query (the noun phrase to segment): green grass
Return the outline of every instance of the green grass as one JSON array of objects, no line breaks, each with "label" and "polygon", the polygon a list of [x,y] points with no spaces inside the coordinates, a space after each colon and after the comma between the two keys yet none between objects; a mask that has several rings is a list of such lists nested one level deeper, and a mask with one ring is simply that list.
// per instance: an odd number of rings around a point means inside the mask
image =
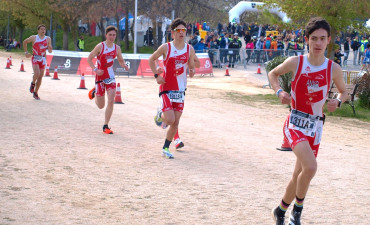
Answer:
[{"label": "green grass", "polygon": [[351,106],[348,104],[342,104],[341,108],[340,108],[333,112],[328,112],[325,104],[324,113],[328,116],[342,117],[351,118],[356,118],[362,121],[369,122],[370,122],[370,109],[366,109],[359,106],[358,102],[355,101],[355,109],[356,115],[354,115]]},{"label": "green grass", "polygon": [[[234,102],[242,104],[248,104],[248,105],[254,102],[260,102],[269,104],[274,105],[279,105],[281,104],[279,100],[276,96],[271,94],[263,95],[262,94],[256,95],[246,95],[241,93],[235,92],[227,92],[226,94],[226,98]],[[355,107],[356,115],[354,115],[351,106],[348,104],[343,104],[341,108],[338,109],[334,112],[328,112],[325,104],[324,113],[328,116],[340,117],[347,118],[355,118],[361,120],[361,121],[370,122],[370,109],[366,109],[360,106],[359,106],[358,102],[355,102]]]},{"label": "green grass", "polygon": [[247,104],[245,103],[258,102],[264,102],[269,104],[276,105],[280,104],[280,102],[276,95],[270,94],[262,95],[264,94],[252,95],[246,95],[241,93],[235,92],[227,92],[226,94],[226,98],[227,98],[238,103]]}]

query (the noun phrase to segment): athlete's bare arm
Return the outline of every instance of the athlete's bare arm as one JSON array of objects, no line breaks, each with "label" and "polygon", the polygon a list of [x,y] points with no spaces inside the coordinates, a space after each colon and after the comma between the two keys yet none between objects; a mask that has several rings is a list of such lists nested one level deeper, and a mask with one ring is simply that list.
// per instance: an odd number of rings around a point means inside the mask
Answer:
[{"label": "athlete's bare arm", "polygon": [[[296,73],[296,69],[298,64],[298,58],[297,56],[293,56],[286,59],[283,63],[279,65],[271,71],[269,72],[268,77],[271,85],[275,93],[280,89],[281,89],[278,79],[279,76],[290,72],[294,75]],[[291,98],[289,94],[285,91],[281,91],[278,97],[279,97],[280,100],[282,104],[288,104],[291,102]]]},{"label": "athlete's bare arm", "polygon": [[[161,56],[164,58],[166,57],[167,49],[167,44],[163,44],[150,56],[149,61],[149,65],[151,69],[154,74],[160,74],[161,72],[162,71],[157,68],[156,62]],[[157,76],[156,80],[158,84],[162,84],[166,82],[165,81],[164,78],[160,75]]]},{"label": "athlete's bare arm", "polygon": [[[196,57],[194,48],[191,45],[190,48],[190,55],[188,63],[189,67],[189,77],[194,77],[195,73],[195,59]],[[198,60],[199,62],[199,59]]]},{"label": "athlete's bare arm", "polygon": [[[342,76],[342,70],[340,66],[338,64],[334,63],[333,62],[332,79],[339,92],[338,98],[344,103],[346,101],[348,97],[348,93],[345,86],[344,80]],[[329,99],[327,103],[327,108],[329,112],[331,112],[335,111],[338,105],[338,100],[336,99]]]},{"label": "athlete's bare arm", "polygon": [[23,47],[25,54],[26,58],[28,58],[32,56],[32,54],[30,53],[28,53],[27,47],[28,43],[34,43],[35,41],[36,36],[34,35],[31,36],[23,41]]},{"label": "athlete's bare arm", "polygon": [[195,68],[200,68],[200,63],[199,59],[195,53],[194,64],[195,62]]},{"label": "athlete's bare arm", "polygon": [[117,59],[119,63],[121,66],[122,67],[127,71],[129,70],[128,66],[126,64],[122,56],[122,52],[120,47],[118,45],[117,48]]},{"label": "athlete's bare arm", "polygon": [[52,53],[52,49],[51,38],[49,37],[47,37],[48,51],[50,53]]},{"label": "athlete's bare arm", "polygon": [[[95,46],[95,47],[90,53],[87,59],[87,61],[90,67],[94,70],[95,70],[95,66],[92,60],[94,58],[99,55],[102,50],[102,45],[100,42],[99,44]],[[99,76],[103,75],[104,71],[99,69],[98,69],[95,71],[98,76]]]}]

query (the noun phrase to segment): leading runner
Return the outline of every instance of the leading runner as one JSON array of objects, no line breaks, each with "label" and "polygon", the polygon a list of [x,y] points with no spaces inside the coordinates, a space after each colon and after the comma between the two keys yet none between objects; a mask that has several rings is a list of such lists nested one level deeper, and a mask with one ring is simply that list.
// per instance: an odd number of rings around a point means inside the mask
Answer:
[{"label": "leading runner", "polygon": [[[195,57],[195,52],[192,46],[185,43],[186,31],[186,24],[182,19],[178,18],[171,23],[171,33],[173,38],[172,42],[165,43],[158,48],[149,59],[149,64],[154,74],[155,79],[160,86],[159,88],[160,106],[156,118],[156,124],[163,127],[170,126],[167,133],[164,145],[162,150],[163,154],[166,158],[174,158],[173,154],[169,151],[169,147],[178,129],[178,125],[183,111],[184,105],[185,93],[187,82],[187,67],[189,67],[189,76],[193,77],[195,73],[195,65],[194,61]],[[162,56],[164,67],[163,75],[160,75],[162,71],[156,66],[156,60]]]}]

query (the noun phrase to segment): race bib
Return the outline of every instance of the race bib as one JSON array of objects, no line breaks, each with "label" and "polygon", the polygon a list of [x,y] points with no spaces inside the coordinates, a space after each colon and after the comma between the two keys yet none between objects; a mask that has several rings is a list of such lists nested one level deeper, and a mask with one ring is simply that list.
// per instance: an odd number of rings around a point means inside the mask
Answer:
[{"label": "race bib", "polygon": [[115,82],[115,78],[106,78],[108,79],[104,79],[103,82],[103,83],[108,84],[114,83]]},{"label": "race bib", "polygon": [[175,91],[169,91],[168,94],[168,96],[171,102],[182,103],[184,102],[185,92]]},{"label": "race bib", "polygon": [[43,61],[44,57],[39,55],[34,55],[33,57],[34,61]]},{"label": "race bib", "polygon": [[290,115],[289,124],[287,128],[301,131],[304,135],[312,137],[316,136],[315,135],[318,120],[313,116],[309,114],[301,112],[296,110],[292,110],[292,112]]}]

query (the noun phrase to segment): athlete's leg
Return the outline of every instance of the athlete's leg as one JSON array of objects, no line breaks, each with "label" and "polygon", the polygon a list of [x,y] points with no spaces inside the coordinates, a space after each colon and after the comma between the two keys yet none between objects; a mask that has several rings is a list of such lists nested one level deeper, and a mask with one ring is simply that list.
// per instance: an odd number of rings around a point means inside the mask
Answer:
[{"label": "athlete's leg", "polygon": [[[107,94],[108,98],[107,105],[105,113],[105,123],[103,124],[108,124],[112,115],[114,106],[114,101],[116,93],[116,90],[114,89],[109,89],[111,90],[107,90]],[[103,101],[103,106],[101,107],[104,107],[104,103]],[[99,105],[98,106],[100,109]]]},{"label": "athlete's leg", "polygon": [[183,112],[175,111],[174,112],[174,117],[175,117],[173,122],[171,124],[169,123],[165,123],[170,126],[168,130],[166,138],[168,139],[166,140],[172,140],[174,137],[178,129],[179,121],[181,117],[182,113]]},{"label": "athlete's leg", "polygon": [[41,85],[44,72],[44,69],[39,69],[39,73],[36,83],[35,92],[38,93],[38,91]]},{"label": "athlete's leg", "polygon": [[284,202],[288,203],[289,204],[293,201],[296,196],[297,185],[297,181],[298,177],[302,170],[301,162],[297,159],[294,170],[293,175],[286,188],[285,194],[284,194],[283,198]]},{"label": "athlete's leg", "polygon": [[302,141],[295,145],[294,149],[293,147],[293,152],[294,152],[297,158],[297,162],[300,162],[302,171],[299,174],[297,180],[296,192],[296,196],[300,198],[304,198],[306,195],[310,182],[315,175],[315,174],[317,170],[317,164],[315,156],[310,146],[308,141]]}]

